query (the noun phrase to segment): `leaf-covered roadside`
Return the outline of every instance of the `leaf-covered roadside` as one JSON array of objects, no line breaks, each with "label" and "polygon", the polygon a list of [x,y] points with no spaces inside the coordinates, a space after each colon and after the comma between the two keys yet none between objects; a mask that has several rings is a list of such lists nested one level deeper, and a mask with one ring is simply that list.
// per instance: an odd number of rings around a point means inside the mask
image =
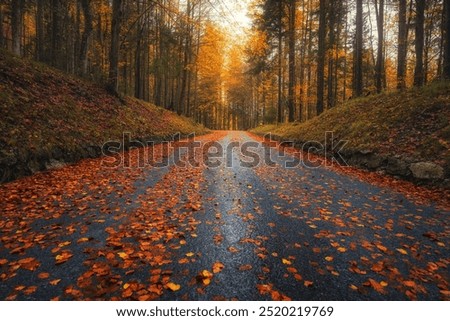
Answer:
[{"label": "leaf-covered roadside", "polygon": [[123,133],[130,133],[132,139],[157,140],[169,139],[178,133],[186,135],[193,133],[200,135],[206,133],[205,128],[194,123],[189,119],[137,99],[129,98],[120,99],[108,93],[102,86],[73,77],[41,64],[17,58],[0,49],[0,113],[5,116],[0,118],[0,181],[9,180],[41,170],[53,159],[65,162],[72,162],[91,155],[85,152],[87,148],[93,148],[97,152],[103,144],[109,141],[122,141]]}]

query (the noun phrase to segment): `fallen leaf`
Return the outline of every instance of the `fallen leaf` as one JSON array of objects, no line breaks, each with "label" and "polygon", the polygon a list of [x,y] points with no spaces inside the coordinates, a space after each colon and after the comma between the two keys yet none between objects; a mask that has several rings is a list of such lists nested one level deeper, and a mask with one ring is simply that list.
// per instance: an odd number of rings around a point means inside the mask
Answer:
[{"label": "fallen leaf", "polygon": [[166,287],[172,291],[175,292],[179,290],[180,290],[181,286],[181,285],[173,283],[174,282],[170,282],[166,284]]},{"label": "fallen leaf", "polygon": [[49,278],[50,274],[45,272],[41,272],[43,273],[39,273],[38,276],[39,279],[45,279]]},{"label": "fallen leaf", "polygon": [[408,280],[403,282],[405,286],[412,287],[416,287],[416,283],[414,281]]},{"label": "fallen leaf", "polygon": [[408,253],[406,250],[399,248],[395,250],[399,251],[398,252],[404,255],[407,255]]},{"label": "fallen leaf", "polygon": [[388,249],[384,246],[380,244],[377,244],[376,246],[379,250],[383,252],[387,252]]},{"label": "fallen leaf", "polygon": [[56,279],[51,281],[50,280],[49,284],[55,286],[59,284],[61,280],[62,279]]},{"label": "fallen leaf", "polygon": [[289,267],[288,266],[287,271],[294,274],[295,273],[297,273],[297,269],[293,267]]},{"label": "fallen leaf", "polygon": [[56,263],[57,265],[62,264],[68,261],[74,255],[69,251],[63,251],[63,252],[55,257]]},{"label": "fallen leaf", "polygon": [[304,281],[304,286],[307,287],[311,287],[313,284],[313,282],[311,281]]},{"label": "fallen leaf", "polygon": [[27,288],[22,291],[27,295],[30,295],[36,292],[37,288],[37,286],[31,286]]},{"label": "fallen leaf", "polygon": [[287,265],[291,265],[292,263],[290,260],[283,258],[282,261],[283,264]]},{"label": "fallen leaf", "polygon": [[223,270],[224,266],[221,262],[215,262],[213,265],[213,269],[212,269],[214,274],[220,273]]},{"label": "fallen leaf", "polygon": [[241,265],[239,268],[240,271],[247,271],[252,269],[253,268],[252,265],[248,264],[244,265]]},{"label": "fallen leaf", "polygon": [[36,258],[28,257],[30,258],[25,258],[18,261],[18,263],[22,269],[27,269],[25,270],[33,271],[37,269],[40,265],[40,262],[35,259]]},{"label": "fallen leaf", "polygon": [[379,293],[384,293],[384,289],[382,285],[376,281],[370,278],[369,277],[369,282],[372,287]]}]

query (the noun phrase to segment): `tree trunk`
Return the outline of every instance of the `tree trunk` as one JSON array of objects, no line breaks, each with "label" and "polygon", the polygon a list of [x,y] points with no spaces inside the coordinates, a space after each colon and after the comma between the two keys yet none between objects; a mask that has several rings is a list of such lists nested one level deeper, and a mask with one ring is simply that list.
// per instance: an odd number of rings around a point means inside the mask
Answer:
[{"label": "tree trunk", "polygon": [[4,4],[0,4],[0,48],[4,48],[5,46],[4,25],[3,27],[4,15]]},{"label": "tree trunk", "polygon": [[282,124],[283,120],[283,65],[282,67],[283,59],[283,32],[282,28],[283,8],[283,1],[279,1],[278,20],[279,25],[278,36],[278,95],[277,122]]},{"label": "tree trunk", "polygon": [[398,29],[398,46],[397,61],[398,59],[397,68],[397,89],[402,90],[406,88],[406,80],[405,82],[406,74],[406,68],[407,46],[407,0],[399,0]]},{"label": "tree trunk", "polygon": [[327,4],[327,0],[320,0],[319,6],[319,15],[318,48],[318,56],[317,79],[317,93],[316,114],[319,115],[323,112],[324,108],[324,104],[325,70],[326,46],[326,32]]},{"label": "tree trunk", "polygon": [[425,0],[416,0],[416,10],[415,33],[415,45],[416,61],[414,75],[414,86],[418,87],[423,86],[424,82],[424,66],[423,62],[424,46],[424,31],[425,9]]},{"label": "tree trunk", "polygon": [[59,67],[60,53],[60,45],[61,41],[60,36],[60,0],[52,0],[51,9],[52,20],[51,27],[51,64],[56,67]]},{"label": "tree trunk", "polygon": [[362,70],[363,58],[363,0],[356,0],[356,30],[354,62],[353,91],[353,96],[358,97],[362,96],[363,92],[363,74]]},{"label": "tree trunk", "polygon": [[376,83],[377,93],[381,93],[383,89],[384,69],[384,0],[379,0],[379,8],[378,5],[378,0],[375,1],[377,24],[378,41],[377,50],[376,74],[375,79],[376,77]]},{"label": "tree trunk", "polygon": [[337,55],[338,50],[337,31],[339,28],[338,23],[340,14],[342,10],[341,6],[341,2],[335,2],[332,12],[330,8],[326,10],[329,11],[328,26],[329,31],[328,34],[328,43],[326,46],[327,50],[326,59],[328,59],[327,86],[327,107],[331,108],[335,106],[335,91],[334,84],[337,79],[337,72],[335,72],[335,68],[337,60],[337,57],[335,60],[335,54]]},{"label": "tree trunk", "polygon": [[295,31],[296,14],[296,0],[290,0],[289,7],[289,75],[288,112],[289,110],[288,121],[293,123],[295,116],[295,96],[296,78],[295,67],[296,69],[295,58],[296,30]]},{"label": "tree trunk", "polygon": [[81,40],[80,49],[79,60],[79,64],[78,69],[79,67],[80,74],[84,76],[87,75],[88,69],[88,58],[89,44],[90,40],[93,30],[93,19],[92,12],[89,0],[80,0],[81,6],[83,11],[84,19],[84,29]]},{"label": "tree trunk", "polygon": [[448,0],[444,0],[444,8],[445,12],[444,17],[445,15],[444,29],[445,33],[444,50],[443,74],[443,75],[445,79],[450,79],[450,1]]},{"label": "tree trunk", "polygon": [[12,42],[12,52],[18,56],[22,56],[22,49],[23,27],[23,18],[24,4],[24,0],[12,0],[11,4],[11,8]]},{"label": "tree trunk", "polygon": [[122,18],[122,0],[113,0],[112,5],[112,12],[111,35],[111,43],[109,55],[109,64],[108,89],[113,93],[117,94],[118,90],[119,55],[120,43],[120,34]]}]

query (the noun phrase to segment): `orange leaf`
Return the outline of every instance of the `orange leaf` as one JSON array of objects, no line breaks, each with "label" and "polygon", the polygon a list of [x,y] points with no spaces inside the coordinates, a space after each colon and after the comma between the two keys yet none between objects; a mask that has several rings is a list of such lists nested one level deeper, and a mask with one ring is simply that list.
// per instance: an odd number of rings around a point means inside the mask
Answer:
[{"label": "orange leaf", "polygon": [[289,267],[288,266],[287,271],[294,274],[295,273],[297,273],[297,269],[293,267]]},{"label": "orange leaf", "polygon": [[62,279],[56,279],[51,281],[50,280],[49,284],[54,286],[58,285],[61,280]]},{"label": "orange leaf", "polygon": [[244,265],[241,265],[239,268],[240,271],[247,271],[252,269],[252,265],[248,264]]},{"label": "orange leaf", "polygon": [[224,265],[220,262],[215,262],[213,265],[213,273],[216,274],[222,271],[224,267]]},{"label": "orange leaf", "polygon": [[307,287],[311,287],[313,284],[313,282],[311,281],[304,281],[304,286]]},{"label": "orange leaf", "polygon": [[370,278],[369,279],[370,285],[378,292],[380,293],[384,293],[384,289],[382,285],[376,281]]},{"label": "orange leaf", "polygon": [[409,287],[416,287],[416,283],[413,281],[407,280],[409,281],[405,281],[403,282],[404,284],[405,285]]},{"label": "orange leaf", "polygon": [[37,286],[31,286],[27,288],[23,291],[23,292],[28,295],[30,295],[36,292],[37,288]]},{"label": "orange leaf", "polygon": [[286,265],[290,265],[293,263],[291,261],[284,258],[283,257],[282,262],[282,263]]},{"label": "orange leaf", "polygon": [[166,284],[166,287],[172,291],[175,292],[179,290],[180,290],[181,286],[179,284],[175,284],[175,283],[170,282]]},{"label": "orange leaf", "polygon": [[49,278],[50,274],[45,272],[41,272],[43,273],[39,273],[38,276],[39,279],[45,279]]}]

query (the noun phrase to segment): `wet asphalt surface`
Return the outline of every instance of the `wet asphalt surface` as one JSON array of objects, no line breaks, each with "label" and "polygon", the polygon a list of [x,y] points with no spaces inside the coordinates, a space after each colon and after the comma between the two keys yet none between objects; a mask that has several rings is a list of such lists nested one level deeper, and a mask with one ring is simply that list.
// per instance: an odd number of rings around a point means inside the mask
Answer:
[{"label": "wet asphalt surface", "polygon": [[[434,205],[418,205],[401,194],[325,168],[308,168],[302,165],[286,169],[286,162],[293,160],[293,156],[282,156],[277,149],[251,148],[253,158],[267,159],[268,152],[274,164],[261,164],[255,167],[243,166],[242,162],[251,160],[236,149],[226,151],[230,143],[255,142],[244,132],[228,132],[219,141],[224,148],[220,166],[180,169],[175,166],[143,170],[133,177],[131,189],[110,180],[111,189],[85,201],[82,215],[74,207],[72,196],[53,201],[52,206],[63,208],[61,217],[44,220],[37,215],[25,223],[20,234],[33,233],[33,245],[18,254],[11,252],[12,245],[8,237],[13,231],[6,223],[13,222],[21,230],[19,219],[2,220],[1,226],[0,258],[5,261],[0,267],[0,298],[20,300],[81,299],[136,299],[136,296],[122,296],[124,284],[138,283],[144,288],[157,281],[148,279],[156,271],[168,277],[160,285],[160,293],[148,299],[167,300],[276,300],[286,298],[297,300],[448,300],[448,264],[450,259],[448,213]],[[130,231],[120,239],[131,244],[141,242],[142,230],[133,231],[133,223],[152,224],[151,216],[140,223],[136,213],[144,203],[157,209],[177,237],[163,240],[167,260],[157,265],[136,264],[131,271],[121,264],[111,263],[112,273],[97,277],[101,285],[93,284],[96,289],[119,283],[102,292],[85,291],[79,296],[66,295],[68,287],[80,287],[80,278],[95,261],[110,264],[103,258],[96,258],[95,254],[111,251],[117,253],[123,250],[108,244],[109,231]],[[66,246],[74,255],[66,263],[55,265],[51,250],[62,241],[71,242]],[[204,270],[211,271],[216,262],[223,264],[223,270],[212,275],[209,284],[204,284],[198,276]],[[35,269],[17,268],[17,260],[26,257],[38,258],[40,265]],[[175,292],[163,286],[169,281],[180,286]],[[201,204],[194,209],[185,205],[194,199]],[[77,197],[83,198],[91,189],[86,185]],[[44,271],[50,274],[50,279],[42,279],[37,276]],[[23,287],[38,286],[24,294]],[[48,284],[51,279],[60,279],[57,285]],[[81,237],[88,238],[89,242],[77,242]],[[9,216],[8,210],[3,207],[4,218]],[[69,225],[75,232],[65,233]],[[42,210],[47,202],[42,201]]]}]

